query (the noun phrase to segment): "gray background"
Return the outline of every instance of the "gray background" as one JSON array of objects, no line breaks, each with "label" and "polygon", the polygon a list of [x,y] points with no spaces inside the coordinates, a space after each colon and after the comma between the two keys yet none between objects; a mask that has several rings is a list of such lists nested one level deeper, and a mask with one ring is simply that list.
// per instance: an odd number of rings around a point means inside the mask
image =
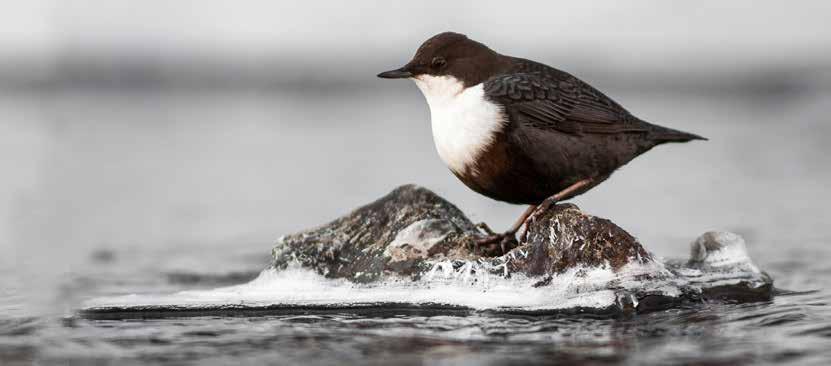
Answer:
[{"label": "gray background", "polygon": [[831,92],[831,3],[824,1],[634,1],[568,2],[442,1],[394,2],[239,2],[98,0],[6,2],[0,15],[0,273],[19,275],[38,289],[88,265],[91,250],[175,251],[185,264],[190,253],[220,253],[226,250],[245,250],[266,256],[275,237],[325,222],[404,183],[419,183],[454,201],[476,221],[486,221],[496,228],[506,227],[523,208],[495,202],[469,191],[448,172],[433,149],[427,105],[413,83],[376,79],[375,73],[404,64],[423,40],[445,29],[463,32],[502,53],[534,59],[576,74],[600,89],[646,120],[708,136],[712,141],[659,147],[625,167],[607,182],[575,201],[585,210],[614,219],[660,255],[683,256],[685,243],[707,229],[731,229],[748,236],[762,262],[792,250],[826,254],[828,212],[829,96]]}]

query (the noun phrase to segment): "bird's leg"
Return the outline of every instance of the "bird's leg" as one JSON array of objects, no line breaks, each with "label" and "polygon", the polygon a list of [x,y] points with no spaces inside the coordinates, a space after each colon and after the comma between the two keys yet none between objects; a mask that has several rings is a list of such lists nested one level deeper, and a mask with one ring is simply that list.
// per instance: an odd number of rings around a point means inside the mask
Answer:
[{"label": "bird's leg", "polygon": [[506,248],[510,246],[516,242],[515,234],[524,223],[528,217],[528,216],[532,214],[537,206],[531,204],[507,231],[501,234],[494,233],[485,223],[481,223],[476,226],[489,234],[483,238],[476,241],[477,246],[484,246],[499,243],[502,254],[506,253]]},{"label": "bird's leg", "polygon": [[[476,226],[488,233],[485,237],[476,241],[476,246],[486,246],[498,243],[503,254],[506,253],[506,248],[511,246],[517,242],[515,235],[518,230],[526,223],[534,222],[537,216],[545,212],[555,204],[582,188],[586,187],[593,182],[593,178],[587,178],[574,183],[568,187],[546,199],[538,205],[533,205],[529,206],[512,226],[509,230],[501,234],[494,234],[486,224],[482,223]],[[520,240],[525,242],[527,234],[527,227]]]},{"label": "bird's leg", "polygon": [[[536,207],[536,209],[526,219],[530,222],[534,222],[538,216],[545,212],[558,202],[571,195],[576,191],[587,186],[593,182],[593,178],[588,178],[579,181],[546,199]],[[522,240],[525,241],[525,234],[527,234],[527,229],[523,236]]]}]

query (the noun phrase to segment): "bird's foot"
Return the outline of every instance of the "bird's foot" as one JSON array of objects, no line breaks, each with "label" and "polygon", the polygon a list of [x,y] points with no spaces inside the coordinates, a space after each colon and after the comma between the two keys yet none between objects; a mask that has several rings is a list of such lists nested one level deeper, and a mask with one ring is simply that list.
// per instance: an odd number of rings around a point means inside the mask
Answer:
[{"label": "bird's foot", "polygon": [[490,234],[476,240],[475,244],[482,252],[486,256],[494,256],[503,255],[512,249],[519,245],[515,237],[515,232],[506,232],[501,234]]},{"label": "bird's foot", "polygon": [[532,213],[526,218],[523,224],[524,230],[521,232],[519,240],[522,242],[526,242],[530,224],[536,222],[539,217],[543,215],[546,211],[556,204],[560,200],[554,197],[549,197],[536,207]]},{"label": "bird's foot", "polygon": [[548,198],[541,203],[536,208],[528,217],[525,221],[526,225],[535,222],[543,214],[557,203],[560,202],[558,198],[552,196]]},{"label": "bird's foot", "polygon": [[582,189],[585,189],[591,185],[595,180],[595,178],[586,178],[572,184],[563,190],[547,198],[537,206],[535,210],[527,217],[524,223],[526,225],[526,229],[522,239],[524,242],[528,229],[528,225],[535,222],[538,218],[541,215],[553,206],[562,200],[574,195]]}]

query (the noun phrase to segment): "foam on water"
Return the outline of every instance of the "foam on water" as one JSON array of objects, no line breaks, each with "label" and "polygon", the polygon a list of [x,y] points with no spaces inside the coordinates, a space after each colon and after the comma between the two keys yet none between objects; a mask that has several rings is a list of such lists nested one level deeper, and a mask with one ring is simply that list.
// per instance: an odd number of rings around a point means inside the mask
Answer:
[{"label": "foam on water", "polygon": [[345,306],[367,304],[435,304],[464,307],[479,310],[520,310],[531,311],[576,308],[607,308],[615,304],[621,292],[648,289],[672,296],[678,294],[678,288],[659,281],[643,280],[642,276],[666,271],[661,264],[629,265],[616,272],[608,268],[574,268],[552,278],[543,285],[539,285],[541,278],[531,278],[516,274],[509,276],[494,274],[489,264],[474,261],[462,262],[435,262],[432,269],[422,279],[415,281],[408,278],[392,278],[372,284],[358,284],[342,279],[329,279],[294,263],[284,270],[265,269],[257,278],[246,284],[199,291],[184,291],[168,295],[140,294],[94,299],[84,304],[87,309],[105,308],[156,307],[198,308],[228,305],[258,307],[273,305],[314,306]]},{"label": "foam on water", "polygon": [[599,266],[578,266],[551,276],[529,277],[522,273],[510,273],[511,261],[528,256],[527,252],[516,250],[496,259],[427,261],[432,267],[417,279],[386,273],[380,281],[361,284],[342,278],[336,279],[328,278],[293,261],[283,270],[271,268],[262,271],[258,277],[248,283],[209,290],[186,291],[170,294],[138,294],[94,299],[83,304],[87,311],[114,309],[129,310],[155,309],[190,310],[224,308],[301,307],[360,307],[391,304],[460,307],[477,310],[532,311],[626,308],[630,304],[637,307],[639,298],[652,295],[680,298],[689,291],[699,291],[703,288],[743,283],[745,287],[756,288],[771,284],[771,279],[749,259],[744,241],[739,235],[723,232],[708,232],[692,243],[692,256],[688,263],[655,260],[643,263],[634,260],[614,271],[609,263]]}]

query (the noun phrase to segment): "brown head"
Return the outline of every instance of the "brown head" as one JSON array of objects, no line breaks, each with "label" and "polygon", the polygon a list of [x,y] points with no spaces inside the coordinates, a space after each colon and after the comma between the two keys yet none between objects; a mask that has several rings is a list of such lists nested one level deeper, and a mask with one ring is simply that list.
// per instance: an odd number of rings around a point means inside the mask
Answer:
[{"label": "brown head", "polygon": [[478,84],[486,80],[498,72],[500,61],[500,55],[486,46],[469,38],[462,34],[451,32],[444,32],[431,37],[420,46],[412,59],[403,67],[378,74],[378,77],[391,79],[400,78],[417,78],[422,75],[437,76],[451,76],[459,80],[467,87]]}]

